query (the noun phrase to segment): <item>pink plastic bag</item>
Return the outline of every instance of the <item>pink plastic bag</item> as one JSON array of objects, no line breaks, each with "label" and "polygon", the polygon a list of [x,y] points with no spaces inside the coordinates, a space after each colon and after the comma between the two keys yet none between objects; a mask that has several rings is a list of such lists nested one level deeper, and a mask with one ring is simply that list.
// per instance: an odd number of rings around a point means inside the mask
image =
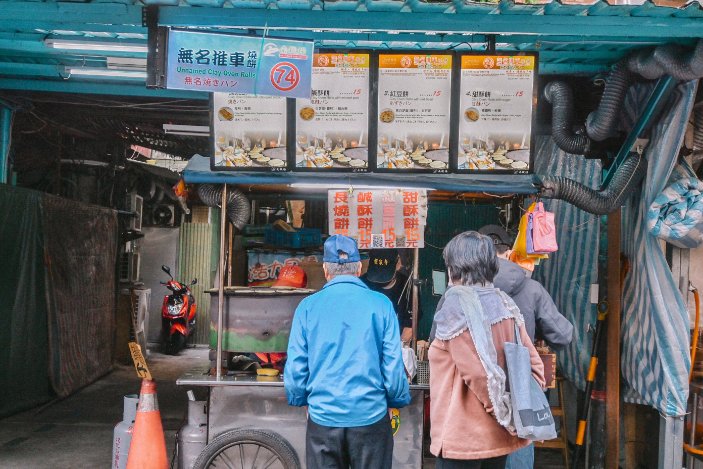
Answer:
[{"label": "pink plastic bag", "polygon": [[535,253],[543,253],[556,252],[558,249],[554,219],[554,214],[544,210],[543,202],[538,202],[532,214],[532,246]]}]

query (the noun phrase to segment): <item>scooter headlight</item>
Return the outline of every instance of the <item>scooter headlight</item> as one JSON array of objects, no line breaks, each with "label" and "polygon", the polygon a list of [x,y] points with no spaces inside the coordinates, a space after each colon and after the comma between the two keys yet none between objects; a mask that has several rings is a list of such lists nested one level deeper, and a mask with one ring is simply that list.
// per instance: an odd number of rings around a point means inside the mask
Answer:
[{"label": "scooter headlight", "polygon": [[168,305],[168,314],[172,316],[178,316],[180,313],[182,304],[180,303],[176,304]]}]

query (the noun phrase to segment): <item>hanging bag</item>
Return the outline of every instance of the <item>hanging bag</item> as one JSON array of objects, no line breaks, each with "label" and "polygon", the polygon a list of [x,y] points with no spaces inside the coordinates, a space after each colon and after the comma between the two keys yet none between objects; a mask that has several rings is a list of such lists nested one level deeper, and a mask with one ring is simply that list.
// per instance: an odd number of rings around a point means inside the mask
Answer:
[{"label": "hanging bag", "polygon": [[516,338],[515,343],[509,342],[504,343],[504,349],[514,424],[518,437],[534,441],[554,440],[557,436],[555,425],[550,406],[544,393],[532,374],[530,355],[529,350],[522,343],[517,323],[515,323],[515,330]]},{"label": "hanging bag", "polygon": [[534,210],[530,215],[532,223],[531,236],[532,234],[532,247],[534,253],[545,253],[556,252],[558,248],[554,218],[554,214],[545,210],[542,202],[538,202]]},{"label": "hanging bag", "polygon": [[528,222],[528,217],[534,211],[535,205],[533,202],[528,208],[526,212],[522,216],[520,220],[518,231],[513,247],[513,251],[518,255],[522,257],[527,257],[527,244]]},{"label": "hanging bag", "polygon": [[527,254],[536,254],[534,247],[534,243],[532,233],[534,224],[533,223],[533,213],[527,213],[527,221],[526,244],[526,250]]}]

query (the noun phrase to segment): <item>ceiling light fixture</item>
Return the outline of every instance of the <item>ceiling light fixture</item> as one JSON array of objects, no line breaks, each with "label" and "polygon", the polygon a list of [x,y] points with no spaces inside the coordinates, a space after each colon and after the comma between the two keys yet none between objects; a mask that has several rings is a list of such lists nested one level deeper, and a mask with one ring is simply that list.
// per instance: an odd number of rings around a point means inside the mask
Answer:
[{"label": "ceiling light fixture", "polygon": [[82,76],[95,77],[118,78],[146,79],[146,71],[126,70],[121,70],[101,68],[77,67],[72,68],[66,68],[66,71],[69,76]]},{"label": "ceiling light fixture", "polygon": [[97,42],[73,40],[55,39],[48,39],[43,42],[48,47],[57,49],[76,50],[104,51],[115,52],[123,52],[142,53],[146,54],[148,50],[147,44],[123,42]]},{"label": "ceiling light fixture", "polygon": [[210,127],[208,126],[180,125],[174,124],[163,124],[164,133],[169,134],[178,135],[195,136],[208,137],[210,134]]},{"label": "ceiling light fixture", "polygon": [[399,186],[377,185],[379,186],[371,185],[358,185],[350,183],[346,184],[314,183],[292,183],[288,185],[292,188],[303,189],[319,189],[330,190],[351,189],[355,190],[360,189],[389,190],[421,190],[432,191],[436,189],[426,187],[415,187]]}]

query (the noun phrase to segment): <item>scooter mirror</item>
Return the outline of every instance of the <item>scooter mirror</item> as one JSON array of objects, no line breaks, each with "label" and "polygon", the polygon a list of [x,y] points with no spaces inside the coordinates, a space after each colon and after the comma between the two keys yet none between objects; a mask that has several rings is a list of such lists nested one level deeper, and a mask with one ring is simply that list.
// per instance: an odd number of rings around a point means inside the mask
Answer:
[{"label": "scooter mirror", "polygon": [[166,273],[172,278],[173,278],[171,274],[170,269],[168,266],[164,265],[161,266],[162,270]]},{"label": "scooter mirror", "polygon": [[194,278],[191,283],[191,285],[193,285],[197,284],[197,278]]}]

